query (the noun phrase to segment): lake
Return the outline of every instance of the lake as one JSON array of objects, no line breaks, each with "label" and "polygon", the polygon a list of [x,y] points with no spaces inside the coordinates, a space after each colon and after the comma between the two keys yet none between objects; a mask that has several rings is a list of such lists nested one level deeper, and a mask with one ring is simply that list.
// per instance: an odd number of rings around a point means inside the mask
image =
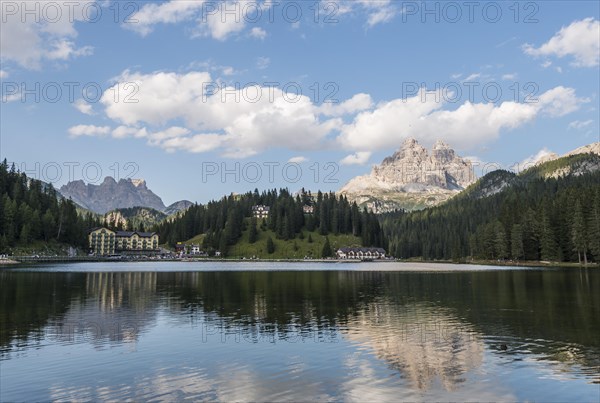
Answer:
[{"label": "lake", "polygon": [[164,262],[116,263],[53,264],[0,269],[0,401],[94,400],[179,401],[186,399],[220,401],[467,401],[600,401],[600,271],[596,269],[548,269],[384,263],[182,263]]}]

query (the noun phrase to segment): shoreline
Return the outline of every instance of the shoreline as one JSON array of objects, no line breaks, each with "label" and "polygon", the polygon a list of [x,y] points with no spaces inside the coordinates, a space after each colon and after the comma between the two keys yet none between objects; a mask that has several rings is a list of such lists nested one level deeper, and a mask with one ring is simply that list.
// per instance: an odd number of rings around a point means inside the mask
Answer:
[{"label": "shoreline", "polygon": [[21,262],[11,259],[0,259],[0,266],[2,266],[6,265],[6,266],[10,265],[14,265],[21,264]]},{"label": "shoreline", "polygon": [[29,264],[52,263],[80,263],[84,262],[107,263],[163,262],[184,263],[197,263],[201,262],[212,263],[318,263],[339,264],[362,263],[373,263],[384,264],[388,263],[413,264],[420,264],[466,266],[490,266],[524,268],[528,267],[545,268],[553,268],[557,267],[568,268],[599,268],[598,263],[589,263],[585,265],[574,262],[525,261],[494,261],[478,260],[458,262],[434,260],[398,259],[391,260],[387,259],[379,260],[341,259],[244,259],[222,258],[188,258],[166,259],[119,259],[104,257],[91,257],[87,256],[77,257],[22,257],[14,256],[8,259],[0,259],[0,267]]}]

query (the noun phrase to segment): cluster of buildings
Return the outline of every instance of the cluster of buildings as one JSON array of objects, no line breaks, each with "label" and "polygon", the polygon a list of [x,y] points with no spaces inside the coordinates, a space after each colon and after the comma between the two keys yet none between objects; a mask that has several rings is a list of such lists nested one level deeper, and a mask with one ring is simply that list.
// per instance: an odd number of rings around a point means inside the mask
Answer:
[{"label": "cluster of buildings", "polygon": [[107,228],[101,227],[91,229],[88,235],[89,248],[89,252],[98,256],[104,256],[118,254],[155,254],[160,251],[158,234],[154,232],[124,231],[113,231]]},{"label": "cluster of buildings", "polygon": [[270,206],[260,205],[256,205],[252,207],[252,214],[254,218],[261,219],[268,218],[270,210]]},{"label": "cluster of buildings", "polygon": [[[201,248],[200,244],[187,244],[182,242],[178,242],[175,246],[175,251],[177,256],[182,257],[208,257],[209,253]],[[214,251],[214,256],[218,257],[222,256],[220,251]]]},{"label": "cluster of buildings", "polygon": [[[88,236],[89,246],[89,252],[97,256],[108,256],[118,254],[125,254],[152,255],[160,253],[159,240],[159,235],[154,232],[126,231],[115,231],[102,227],[91,229]],[[386,259],[386,253],[383,248],[365,247],[343,247],[336,250],[336,258],[341,259],[354,259],[367,260]],[[175,250],[180,257],[186,256],[207,257],[208,253],[202,250],[200,244],[193,244],[177,243]],[[262,219],[269,218],[270,206],[256,205],[251,208],[254,218]],[[314,207],[310,205],[303,205],[304,214],[314,214]],[[221,256],[220,252],[216,251],[214,256]]]},{"label": "cluster of buildings", "polygon": [[[258,219],[264,219],[268,218],[270,211],[270,207],[265,205],[256,205],[252,207],[252,216]],[[304,205],[303,208],[303,213],[306,214],[313,214],[314,212],[314,206],[310,205]]]},{"label": "cluster of buildings", "polygon": [[337,259],[359,259],[363,260],[365,259],[369,260],[384,259],[386,255],[386,251],[382,248],[366,247],[344,247],[337,250],[336,255]]}]

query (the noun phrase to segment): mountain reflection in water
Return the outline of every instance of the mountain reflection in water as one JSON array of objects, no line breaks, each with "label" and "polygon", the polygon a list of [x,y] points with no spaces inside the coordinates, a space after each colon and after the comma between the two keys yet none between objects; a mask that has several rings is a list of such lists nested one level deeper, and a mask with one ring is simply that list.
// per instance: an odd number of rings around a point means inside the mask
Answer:
[{"label": "mountain reflection in water", "polygon": [[[159,399],[176,400],[191,397],[209,400],[370,400],[438,400],[459,399],[517,400],[545,396],[549,399],[593,397],[600,381],[600,323],[600,275],[592,270],[531,270],[440,273],[353,271],[122,272],[55,272],[14,270],[0,272],[0,359],[3,366],[1,400],[95,399]],[[548,386],[557,380],[574,384],[551,394]],[[36,383],[25,386],[20,378],[35,373]]]}]

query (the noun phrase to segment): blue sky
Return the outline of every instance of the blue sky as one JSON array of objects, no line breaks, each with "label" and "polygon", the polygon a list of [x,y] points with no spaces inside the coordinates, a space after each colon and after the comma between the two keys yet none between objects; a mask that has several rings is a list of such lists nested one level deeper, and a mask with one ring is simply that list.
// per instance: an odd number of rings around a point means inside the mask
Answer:
[{"label": "blue sky", "polygon": [[489,2],[335,1],[261,1],[61,2],[15,2],[2,0],[1,65],[1,157],[15,162],[34,177],[53,182],[58,188],[72,178],[100,182],[104,176],[143,178],[167,204],[182,199],[204,202],[231,192],[277,187],[337,190],[352,177],[367,173],[371,166],[394,152],[406,137],[414,137],[427,147],[440,138],[479,164],[494,163],[505,168],[550,151],[560,154],[599,140],[598,104],[600,43],[599,3],[594,1]]}]

